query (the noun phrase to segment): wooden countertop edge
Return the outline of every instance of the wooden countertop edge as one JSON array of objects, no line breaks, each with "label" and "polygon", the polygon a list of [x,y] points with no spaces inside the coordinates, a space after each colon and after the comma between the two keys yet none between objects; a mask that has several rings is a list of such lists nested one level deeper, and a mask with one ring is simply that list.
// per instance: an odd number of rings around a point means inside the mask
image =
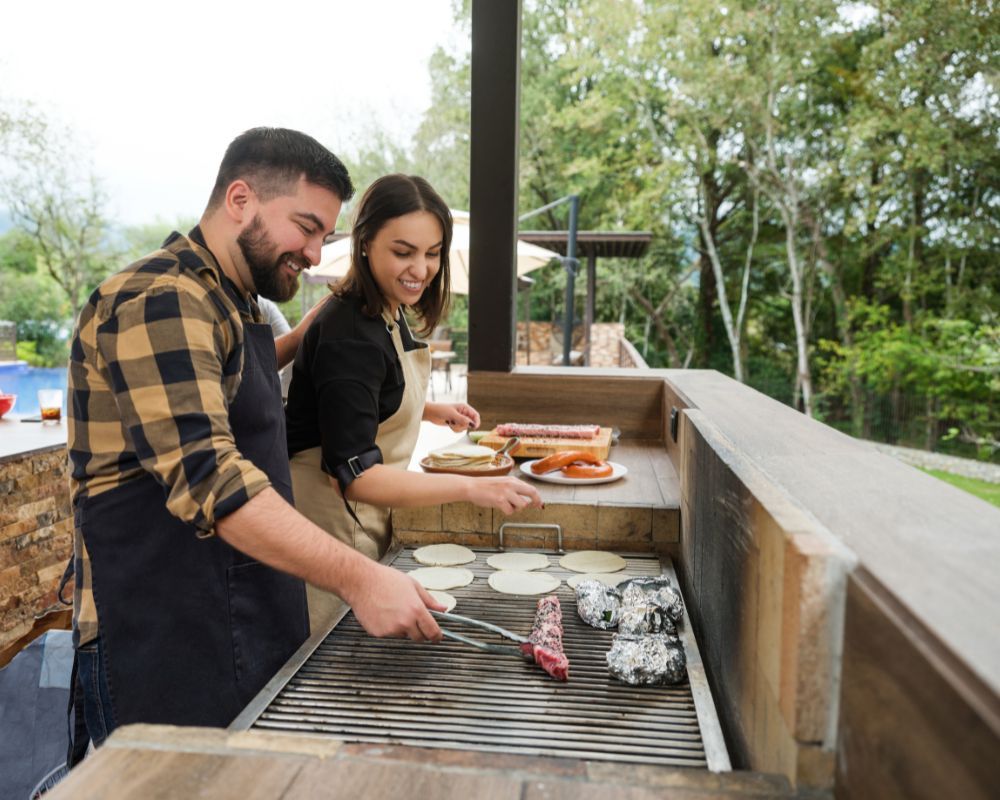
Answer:
[{"label": "wooden countertop edge", "polygon": [[221,785],[215,778],[227,770],[204,770],[204,761],[192,760],[190,771],[183,769],[186,753],[194,759],[205,756],[241,760],[240,772],[247,776],[255,767],[244,759],[262,758],[259,770],[274,769],[279,762],[290,766],[294,784],[317,784],[325,775],[336,776],[348,766],[355,783],[364,783],[377,800],[380,786],[387,790],[407,776],[432,774],[436,797],[458,797],[474,786],[491,789],[490,797],[524,797],[527,787],[545,788],[544,796],[559,800],[573,800],[584,790],[587,796],[617,796],[624,792],[638,800],[671,796],[674,789],[690,800],[725,797],[795,797],[784,777],[745,772],[715,773],[697,769],[593,762],[581,760],[383,744],[354,744],[327,737],[252,730],[232,733],[223,729],[180,727],[141,724],[119,728],[102,747],[51,792],[53,800],[78,796],[77,791],[116,785],[118,769],[138,755],[148,766],[148,771],[127,781],[130,791],[168,798],[174,797],[171,787],[177,787],[178,768],[185,772],[184,789],[189,792],[199,782],[221,800],[234,796],[238,788]]}]

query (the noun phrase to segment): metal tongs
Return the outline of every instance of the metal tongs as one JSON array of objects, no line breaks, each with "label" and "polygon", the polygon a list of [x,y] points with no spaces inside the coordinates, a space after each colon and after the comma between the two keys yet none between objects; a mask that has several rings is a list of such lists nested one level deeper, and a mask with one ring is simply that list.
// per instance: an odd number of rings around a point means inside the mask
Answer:
[{"label": "metal tongs", "polygon": [[505,638],[518,643],[518,647],[489,643],[468,637],[442,627],[441,632],[446,637],[470,645],[487,652],[504,655],[511,655],[516,654],[534,662],[534,658],[530,647],[526,649],[520,645],[531,645],[529,638],[484,621],[444,612],[428,609],[438,619],[476,627],[496,633]]}]

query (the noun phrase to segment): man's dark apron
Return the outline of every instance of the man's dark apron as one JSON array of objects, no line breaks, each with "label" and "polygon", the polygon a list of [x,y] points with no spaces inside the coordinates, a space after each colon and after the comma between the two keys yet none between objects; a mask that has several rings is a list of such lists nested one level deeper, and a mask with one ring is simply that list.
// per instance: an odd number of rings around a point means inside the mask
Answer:
[{"label": "man's dark apron", "polygon": [[[198,538],[194,527],[175,518],[165,508],[166,489],[149,475],[84,501],[77,510],[79,526],[91,559],[94,597],[98,614],[102,650],[116,726],[137,722],[214,726],[227,726],[309,636],[304,582],[262,564],[231,547],[219,537]],[[228,414],[238,451],[268,475],[275,489],[291,504],[292,494],[274,340],[269,324],[245,324],[244,361],[240,386]]]}]

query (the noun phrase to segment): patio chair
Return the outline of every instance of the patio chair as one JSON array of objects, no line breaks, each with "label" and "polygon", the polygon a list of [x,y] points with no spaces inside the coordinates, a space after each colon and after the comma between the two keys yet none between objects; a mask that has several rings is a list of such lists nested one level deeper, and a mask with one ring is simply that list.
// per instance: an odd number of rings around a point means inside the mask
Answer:
[{"label": "patio chair", "polygon": [[451,362],[457,357],[453,349],[453,343],[451,339],[443,340],[430,339],[426,342],[431,354],[431,369],[430,384],[432,400],[436,398],[434,372],[442,372],[445,377],[445,391],[450,392],[452,388],[451,379]]}]

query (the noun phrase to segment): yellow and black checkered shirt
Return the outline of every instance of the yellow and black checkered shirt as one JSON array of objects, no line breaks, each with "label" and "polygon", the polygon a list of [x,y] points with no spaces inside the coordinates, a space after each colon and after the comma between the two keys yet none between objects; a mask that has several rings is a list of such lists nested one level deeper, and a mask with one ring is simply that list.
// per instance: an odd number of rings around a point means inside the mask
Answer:
[{"label": "yellow and black checkered shirt", "polygon": [[[149,473],[164,486],[167,510],[205,535],[213,533],[215,521],[234,511],[270,484],[267,476],[238,452],[228,421],[228,409],[239,388],[243,358],[243,321],[263,321],[255,301],[239,309],[222,284],[226,279],[197,227],[186,237],[176,232],[166,239],[162,248],[105,280],[94,292],[80,314],[74,334],[69,365],[68,441],[73,505]],[[80,646],[99,635],[89,559],[79,529],[75,533],[76,577],[73,616]]]}]

